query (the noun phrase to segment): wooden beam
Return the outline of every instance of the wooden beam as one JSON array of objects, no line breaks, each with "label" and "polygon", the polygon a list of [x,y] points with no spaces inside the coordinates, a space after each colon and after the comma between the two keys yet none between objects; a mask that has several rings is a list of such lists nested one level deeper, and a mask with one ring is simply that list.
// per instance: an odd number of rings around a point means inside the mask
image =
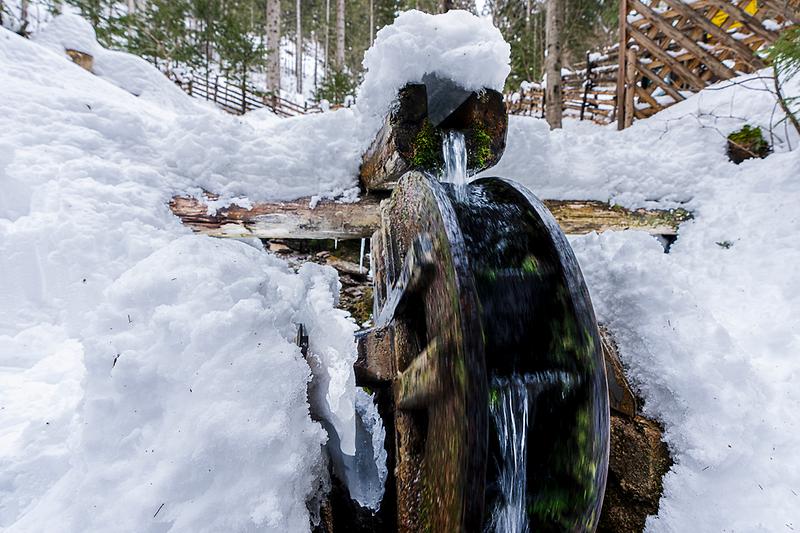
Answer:
[{"label": "wooden beam", "polygon": [[683,95],[672,86],[661,78],[659,75],[654,72],[646,65],[637,61],[637,69],[646,76],[656,85],[664,90],[666,94],[673,98],[676,103],[685,99]]},{"label": "wooden beam", "polygon": [[740,22],[748,29],[769,43],[773,43],[778,37],[777,33],[767,30],[763,25],[760,20],[752,16],[736,5],[725,0],[707,0],[707,2],[730,16],[728,17],[734,19]]},{"label": "wooden beam", "polygon": [[629,26],[627,22],[628,7],[627,0],[620,0],[619,15],[619,42],[618,63],[617,82],[616,111],[617,129],[621,130],[625,128],[624,106],[625,98],[625,77],[626,67],[628,35],[627,30]]},{"label": "wooden beam", "polygon": [[[735,72],[720,62],[717,58],[701,47],[697,43],[690,39],[681,31],[677,29],[663,19],[650,8],[639,0],[629,0],[632,4],[633,8],[645,17],[652,21],[666,36],[682,46],[696,57],[702,61],[705,66],[721,79],[729,79],[736,76]],[[693,14],[690,19],[694,21],[695,16]]]},{"label": "wooden beam", "polygon": [[723,46],[731,50],[737,54],[736,59],[751,66],[755,70],[764,68],[765,64],[759,57],[754,54],[753,50],[743,44],[734,38],[724,30],[712,22],[701,13],[699,13],[686,4],[681,0],[662,0],[668,5],[688,18],[697,26],[707,33],[713,36]]},{"label": "wooden beam", "polygon": [[[218,210],[215,214],[208,214],[207,206],[203,201],[190,197],[175,197],[170,203],[171,210],[185,224],[197,232],[216,237],[245,237],[295,239],[352,239],[370,237],[380,226],[380,198],[372,195],[365,195],[357,203],[338,203],[330,201],[322,201],[314,208],[309,207],[309,198],[289,202],[259,203],[248,209],[232,206]],[[566,234],[581,234],[614,230],[636,229],[659,235],[675,235],[680,223],[692,217],[685,210],[650,210],[644,209],[630,210],[597,201],[571,200],[544,200],[546,204]]]},{"label": "wooden beam", "polygon": [[683,64],[678,61],[670,55],[651,39],[643,33],[629,25],[628,31],[637,43],[644,48],[665,65],[669,67],[675,74],[679,76],[691,87],[696,90],[700,90],[707,86],[705,82],[691,71]]}]

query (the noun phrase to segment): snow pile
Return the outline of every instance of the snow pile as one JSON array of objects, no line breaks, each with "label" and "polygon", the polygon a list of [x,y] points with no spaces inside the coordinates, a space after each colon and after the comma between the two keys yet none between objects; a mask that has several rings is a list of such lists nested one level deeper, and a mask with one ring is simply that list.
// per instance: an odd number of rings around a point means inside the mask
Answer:
[{"label": "snow pile", "polygon": [[[318,146],[318,156],[298,160],[319,124],[347,134],[336,114],[271,124],[244,122],[171,91],[174,87],[155,81],[137,97],[129,91],[138,74],[126,66],[130,57],[93,48],[103,72],[134,73],[114,79],[125,91],[71,63],[58,48],[54,51],[0,29],[0,233],[0,471],[0,529],[15,531],[297,531],[309,528],[307,501],[319,492],[324,465],[321,447],[329,435],[310,418],[306,387],[313,373],[294,342],[298,322],[308,325],[317,391],[345,452],[353,452],[356,430],[353,325],[334,305],[338,292],[335,270],[307,264],[296,274],[255,243],[216,240],[190,233],[168,210],[171,195],[201,189],[244,191],[252,198],[341,193],[353,178],[336,142]],[[51,42],[77,44],[85,29],[71,18],[51,24]],[[325,170],[322,160],[341,167]]]},{"label": "snow pile", "polygon": [[366,73],[357,95],[357,107],[372,124],[383,119],[400,88],[409,83],[421,83],[424,74],[434,74],[457,83],[467,90],[476,91],[486,88],[502,91],[506,78],[510,71],[510,46],[504,40],[499,30],[492,25],[490,20],[484,19],[462,10],[454,10],[444,14],[432,15],[412,10],[400,14],[391,25],[384,27],[377,33],[375,43],[366,53],[363,62]]},{"label": "snow pile", "polygon": [[[487,173],[520,180],[542,197],[611,200],[629,206],[684,207],[694,212],[694,220],[684,223],[668,254],[655,238],[640,232],[615,232],[571,238],[587,281],[599,320],[608,325],[619,343],[622,359],[645,401],[644,412],[661,421],[675,464],[667,476],[658,515],[648,520],[648,531],[788,531],[800,527],[800,392],[796,383],[800,370],[800,283],[795,266],[800,262],[800,219],[796,207],[800,199],[800,138],[785,122],[773,96],[770,70],[718,84],[624,131],[565,120],[565,130],[550,132],[544,121],[512,116],[507,150],[499,165]],[[737,166],[726,159],[726,136],[746,124],[761,126],[766,138],[774,143],[775,153],[763,160],[748,160]],[[786,87],[788,95],[800,95],[798,83]]]},{"label": "snow pile", "polygon": [[[367,142],[352,109],[346,109],[335,112],[277,121],[272,114],[257,113],[244,117],[233,117],[217,109],[212,103],[190,98],[145,60],[126,53],[106,50],[96,42],[91,26],[76,15],[65,14],[57,17],[36,37],[36,41],[65,59],[64,48],[90,50],[95,59],[94,71],[100,79],[78,70],[77,66],[68,69],[49,52],[38,46],[10,46],[10,34],[5,33],[0,54],[5,56],[10,74],[40,86],[51,86],[55,95],[71,90],[79,100],[86,120],[98,111],[101,115],[125,113],[119,120],[125,126],[119,136],[131,151],[148,151],[152,164],[171,174],[168,182],[176,192],[200,195],[204,189],[220,194],[224,200],[243,195],[252,200],[286,200],[315,195],[322,198],[344,198],[351,201],[356,197],[358,168],[363,147]],[[91,125],[103,131],[117,127],[117,122]],[[31,65],[42,62],[51,65],[46,69],[32,69]],[[84,90],[75,90],[75,83],[84,84]],[[112,88],[102,80],[110,82],[123,90]]]}]

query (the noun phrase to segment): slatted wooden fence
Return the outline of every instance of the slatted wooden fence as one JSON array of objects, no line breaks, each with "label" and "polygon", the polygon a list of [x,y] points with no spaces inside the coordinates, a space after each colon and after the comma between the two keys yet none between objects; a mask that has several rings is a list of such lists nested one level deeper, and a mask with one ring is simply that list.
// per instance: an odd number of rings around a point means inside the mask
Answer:
[{"label": "slatted wooden fence", "polygon": [[231,84],[217,76],[208,79],[195,75],[174,78],[175,83],[191,96],[211,101],[224,110],[230,113],[240,115],[256,109],[269,108],[276,114],[283,117],[287,117],[321,112],[321,108],[317,106],[299,105],[278,96],[263,94],[248,86],[243,87]]},{"label": "slatted wooden fence", "polygon": [[[563,96],[562,107],[566,116],[584,120],[591,120],[598,123],[608,123],[614,120],[614,113],[616,102],[616,90],[618,61],[616,48],[604,51],[587,54],[586,61],[575,65],[571,71],[562,75],[562,92]],[[541,84],[525,83],[518,91],[506,96],[507,111],[512,114],[543,117],[545,104],[544,89]]]},{"label": "slatted wooden fence", "polygon": [[690,2],[683,0],[620,0],[620,49],[625,52],[618,54],[617,109],[616,117],[619,129],[628,127],[635,118],[645,118],[679,101],[713,83],[763,68],[766,64],[758,52],[776,41],[781,28],[798,22],[800,18],[800,0],[697,0]]}]

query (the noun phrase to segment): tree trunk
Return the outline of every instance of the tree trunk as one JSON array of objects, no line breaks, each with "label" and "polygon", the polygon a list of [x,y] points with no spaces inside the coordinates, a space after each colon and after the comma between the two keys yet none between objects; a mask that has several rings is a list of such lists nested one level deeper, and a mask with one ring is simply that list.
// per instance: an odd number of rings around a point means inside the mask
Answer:
[{"label": "tree trunk", "polygon": [[562,0],[547,0],[546,15],[546,55],[545,60],[546,90],[545,94],[546,104],[546,119],[551,129],[562,128],[562,102],[561,71],[561,32],[563,24],[562,17]]},{"label": "tree trunk", "polygon": [[445,13],[454,8],[454,2],[451,0],[440,0],[440,11],[441,13]]},{"label": "tree trunk", "polygon": [[20,28],[19,33],[26,36],[29,23],[29,0],[22,0],[20,4]]},{"label": "tree trunk", "polygon": [[374,0],[370,0],[369,7],[369,24],[370,40],[369,42],[371,47],[374,41]]},{"label": "tree trunk", "polygon": [[336,40],[336,67],[341,70],[343,70],[345,66],[345,18],[346,14],[345,9],[345,0],[337,0]]},{"label": "tree trunk", "polygon": [[267,52],[267,85],[266,89],[274,95],[279,95],[280,89],[280,42],[281,34],[280,21],[281,7],[280,0],[267,0],[266,7]]},{"label": "tree trunk", "polygon": [[326,0],[325,21],[325,43],[324,45],[325,49],[324,72],[326,76],[329,71],[329,60],[330,56],[329,52],[330,34],[330,0]]},{"label": "tree trunk", "polygon": [[302,33],[301,0],[296,0],[296,39],[295,62],[296,84],[296,93],[303,94],[303,48]]}]

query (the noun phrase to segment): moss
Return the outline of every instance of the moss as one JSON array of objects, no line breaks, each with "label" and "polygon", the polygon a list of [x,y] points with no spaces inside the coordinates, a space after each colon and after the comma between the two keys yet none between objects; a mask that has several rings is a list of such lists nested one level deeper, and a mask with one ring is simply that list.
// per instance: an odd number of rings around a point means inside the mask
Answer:
[{"label": "moss", "polygon": [[527,273],[531,274],[535,274],[539,273],[539,263],[537,258],[533,255],[529,255],[525,257],[522,263],[522,269]]},{"label": "moss", "polygon": [[771,149],[768,142],[764,139],[760,126],[752,127],[749,125],[745,125],[740,129],[728,135],[728,156],[733,162],[738,164],[744,160],[756,157],[763,158],[771,153]]},{"label": "moss", "polygon": [[441,131],[434,127],[426,117],[421,128],[414,139],[413,148],[412,164],[416,169],[425,170],[436,170],[441,167],[442,137]]},{"label": "moss", "polygon": [[470,165],[467,165],[472,169],[483,169],[488,167],[493,154],[491,147],[492,139],[483,123],[476,120],[471,132],[473,149],[470,155],[472,160]]}]

